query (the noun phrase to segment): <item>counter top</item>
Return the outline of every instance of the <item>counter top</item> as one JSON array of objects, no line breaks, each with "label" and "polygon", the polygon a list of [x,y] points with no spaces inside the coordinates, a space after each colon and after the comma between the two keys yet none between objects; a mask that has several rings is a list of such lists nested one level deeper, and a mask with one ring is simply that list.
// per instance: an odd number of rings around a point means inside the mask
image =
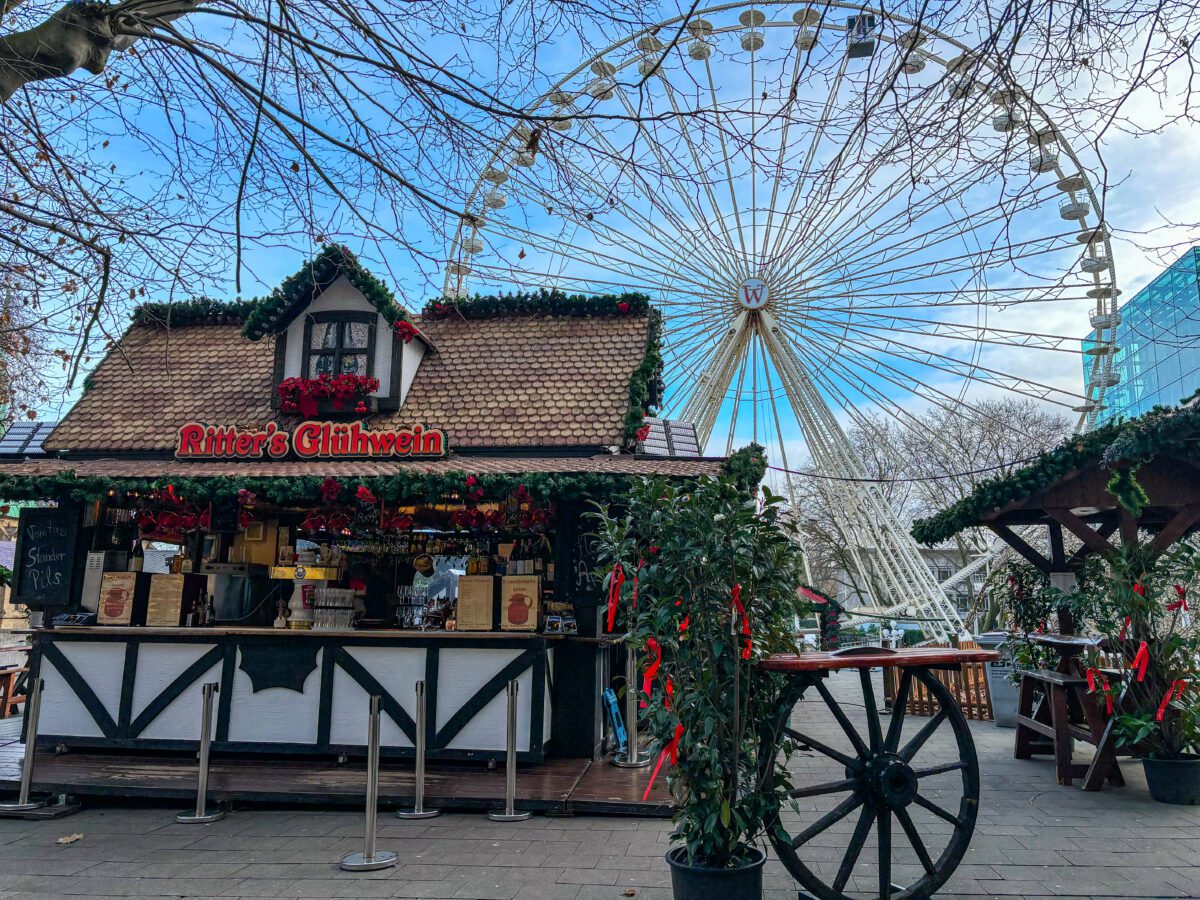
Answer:
[{"label": "counter top", "polygon": [[173,636],[202,638],[216,636],[278,636],[303,638],[322,637],[345,637],[386,639],[409,638],[441,638],[449,640],[467,639],[474,640],[529,640],[533,639],[562,640],[578,636],[516,631],[427,631],[394,629],[306,630],[277,629],[269,627],[252,627],[224,626],[195,628],[175,627],[99,626],[61,626],[53,629],[39,629],[28,632],[38,637],[73,636]]}]

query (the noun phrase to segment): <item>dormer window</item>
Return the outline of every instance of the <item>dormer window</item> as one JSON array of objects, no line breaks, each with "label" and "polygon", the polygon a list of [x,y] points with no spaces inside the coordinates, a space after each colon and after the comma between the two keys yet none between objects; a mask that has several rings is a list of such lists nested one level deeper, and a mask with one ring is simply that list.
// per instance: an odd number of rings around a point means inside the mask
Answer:
[{"label": "dormer window", "polygon": [[353,374],[364,376],[372,375],[375,347],[376,314],[372,313],[344,312],[309,313],[305,321],[305,377],[316,378],[325,375]]}]

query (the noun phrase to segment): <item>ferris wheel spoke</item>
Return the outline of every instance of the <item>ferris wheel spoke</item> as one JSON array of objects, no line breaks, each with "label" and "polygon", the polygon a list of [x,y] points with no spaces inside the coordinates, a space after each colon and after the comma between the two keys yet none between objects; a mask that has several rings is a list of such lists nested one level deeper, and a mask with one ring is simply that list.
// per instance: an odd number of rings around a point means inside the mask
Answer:
[{"label": "ferris wheel spoke", "polygon": [[685,403],[683,417],[696,425],[698,437],[702,445],[706,443],[711,434],[730,384],[745,351],[750,329],[747,313],[743,311],[733,320],[724,336],[717,342],[708,365],[700,372]]},{"label": "ferris wheel spoke", "polygon": [[[1080,342],[1078,336],[1062,335],[1006,329],[984,324],[975,324],[897,316],[892,313],[862,310],[856,312],[856,326],[873,331],[902,333],[920,337],[934,337],[973,343],[979,342],[1056,352],[1081,353],[1080,349],[1074,346]],[[809,321],[832,321],[815,318]]]},{"label": "ferris wheel spoke", "polygon": [[[935,207],[933,203],[924,204],[912,212],[901,211],[867,234],[857,236],[853,243],[858,248],[853,255],[839,259],[838,265],[849,268],[865,259],[871,259],[867,271],[891,264],[917,253],[927,252],[931,249],[952,240],[960,239],[993,225],[1007,225],[1019,211],[1036,208],[1040,198],[1030,198],[1027,206],[1020,209],[990,207],[983,215],[967,215],[966,220],[956,219],[915,234],[911,233],[911,226]],[[1041,240],[1063,240],[1064,247],[1069,246],[1065,238],[1074,236],[1077,232],[1069,231],[1042,237]],[[908,236],[894,243],[877,246],[874,241],[881,238],[886,240],[898,234],[907,232]],[[816,278],[836,270],[837,264],[812,272],[812,277]],[[891,226],[892,230],[884,231],[882,226]]]},{"label": "ferris wheel spoke", "polygon": [[[850,233],[866,224],[904,193],[914,191],[931,172],[934,167],[942,163],[954,147],[947,141],[938,152],[925,153],[901,178],[900,172],[895,174],[888,188],[869,201],[864,209],[850,202],[866,190],[872,177],[878,175],[896,142],[903,139],[899,132],[885,151],[879,153],[873,161],[874,165],[866,167],[841,194],[841,203],[831,204],[814,227],[814,231],[830,244],[839,244],[848,240]],[[903,218],[907,229],[924,214],[945,204],[945,199],[937,196],[947,190],[959,197],[974,187],[971,179],[963,179],[961,185],[948,178],[946,185],[933,193],[924,204],[920,201],[904,203],[894,216]],[[801,253],[803,266],[811,264],[811,253]],[[848,216],[838,225],[843,215]]]},{"label": "ferris wheel spoke", "polygon": [[[812,136],[795,182],[795,186],[789,198],[787,209],[783,217],[785,222],[790,222],[795,217],[798,203],[805,192],[817,151],[825,133],[825,127],[837,98],[850,58],[844,54],[841,63],[833,77],[821,114],[814,126]],[[788,229],[781,227],[765,256],[767,260],[774,260],[780,258],[780,245],[787,239]]]},{"label": "ferris wheel spoke", "polygon": [[584,248],[555,239],[510,223],[499,225],[489,225],[485,227],[485,233],[501,234],[505,237],[519,239],[522,243],[555,255],[564,255],[575,261],[628,278],[635,278],[646,275],[656,275],[667,281],[680,281],[696,296],[713,298],[718,290],[710,281],[706,280],[703,272],[682,264],[675,268],[667,268],[675,261],[668,259],[653,260],[627,244],[614,246],[637,257],[638,261],[626,260],[596,248]]},{"label": "ferris wheel spoke", "polygon": [[[669,222],[677,232],[673,239],[675,246],[682,246],[683,240],[706,232],[689,229],[647,180],[639,165],[633,159],[628,159],[618,151],[606,135],[591,120],[582,120],[582,126],[593,138],[599,147],[606,148],[606,152],[613,161],[622,161],[620,168],[626,170],[630,176],[630,181],[645,201],[664,221]],[[720,270],[721,262],[714,258],[708,259],[705,253],[707,263]],[[603,185],[598,185],[597,197],[601,197],[610,192],[604,190]],[[598,184],[588,176],[587,180],[593,184]],[[699,229],[702,223],[697,222],[696,225]],[[646,225],[653,225],[648,220]]]},{"label": "ferris wheel spoke", "polygon": [[[835,168],[825,180],[826,190],[825,203],[811,204],[816,212],[804,233],[819,233],[829,230],[829,225],[844,213],[854,211],[852,201],[863,193],[869,186],[871,178],[887,165],[892,152],[902,146],[907,137],[903,132],[897,131],[862,169],[839,194],[838,202],[828,202],[834,183],[833,175],[838,173]],[[789,257],[798,249],[804,234],[797,231],[790,243],[776,249],[775,257]],[[937,163],[944,154],[931,154],[924,158],[920,167],[910,175],[914,182]],[[933,92],[927,92],[918,96],[913,103],[914,113],[921,113],[923,105],[933,105]],[[903,180],[897,178],[892,190],[896,192],[902,189]],[[859,122],[864,128],[862,136],[865,141],[865,127],[869,118],[864,116]],[[891,197],[885,191],[885,203]],[[858,220],[858,216],[854,215],[851,220]]]},{"label": "ferris wheel spoke", "polygon": [[[679,260],[678,255],[673,260],[665,260],[661,249],[657,250],[645,241],[635,237],[625,228],[617,229],[601,221],[598,214],[590,214],[592,219],[583,218],[580,222],[589,233],[615,247],[623,247],[648,262],[661,268],[664,262],[671,261],[706,281],[714,268],[710,265],[707,270],[689,260]],[[645,217],[632,214],[620,206],[609,208],[649,240],[658,242],[661,247],[682,247],[681,234],[672,234],[664,231]],[[551,210],[559,200],[539,185],[530,182],[528,186],[537,196],[540,203]],[[599,197],[605,190],[588,178],[581,177],[581,181],[588,183]],[[527,228],[522,230],[526,233],[530,233]],[[636,247],[636,252],[629,245]]]},{"label": "ferris wheel spoke", "polygon": [[713,221],[721,230],[724,245],[731,256],[736,256],[737,252],[733,238],[726,223],[726,217],[721,213],[720,206],[713,189],[712,180],[701,174],[709,168],[701,163],[696,145],[692,138],[689,117],[684,116],[678,103],[677,93],[669,80],[663,78],[662,82],[667,99],[679,119],[681,134],[688,147],[696,172],[700,179],[708,199]]},{"label": "ferris wheel spoke", "polygon": [[[1061,234],[1047,238],[1036,238],[1015,243],[1005,247],[999,247],[955,255],[934,260],[922,259],[910,264],[889,269],[876,269],[856,270],[852,276],[856,286],[863,288],[891,287],[895,285],[963,274],[974,274],[1007,263],[1017,263],[1061,252],[1068,244],[1060,242]],[[909,278],[898,278],[890,276],[916,276]]]},{"label": "ferris wheel spoke", "polygon": [[[685,179],[682,174],[669,174],[677,171],[672,163],[667,160],[657,141],[649,139],[647,143],[665,175],[665,179],[671,183],[678,195],[693,217],[698,227],[708,221],[698,204],[680,185],[676,178]],[[724,263],[729,258],[724,249],[716,244],[710,231],[704,229],[697,232],[704,236],[712,252],[711,258],[732,281],[737,281],[737,274]],[[617,95],[631,117],[636,117],[637,113],[623,90],[617,88]],[[711,189],[708,178],[697,172],[706,189]],[[723,236],[728,244],[728,233],[723,231]]]},{"label": "ferris wheel spoke", "polygon": [[1073,406],[1079,402],[1080,396],[1060,388],[973,362],[968,362],[925,348],[909,344],[891,337],[856,338],[845,335],[841,339],[846,345],[856,347],[871,355],[878,354],[888,355],[932,370],[948,374],[993,387],[998,387],[1043,401],[1065,406]]},{"label": "ferris wheel spoke", "polygon": [[[735,183],[725,129],[717,128],[721,154],[740,248],[743,267],[747,264],[750,258],[747,252],[747,246],[741,216],[741,209],[737,199]],[[703,67],[707,77],[707,83],[714,120],[719,120],[720,107],[717,98],[710,60],[706,58],[703,62]],[[749,273],[748,269],[744,269],[743,277],[748,277]]]}]

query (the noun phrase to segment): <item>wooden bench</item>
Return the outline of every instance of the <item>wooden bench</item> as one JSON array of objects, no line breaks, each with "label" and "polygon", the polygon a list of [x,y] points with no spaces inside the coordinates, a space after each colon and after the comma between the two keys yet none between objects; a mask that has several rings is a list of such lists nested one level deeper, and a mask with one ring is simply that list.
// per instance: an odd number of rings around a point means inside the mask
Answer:
[{"label": "wooden bench", "polygon": [[[1124,784],[1109,737],[1108,718],[1088,689],[1086,677],[1053,670],[1020,671],[1021,676],[1014,755],[1018,759],[1029,759],[1036,754],[1050,752],[1054,754],[1057,783],[1071,787],[1075,778],[1082,778],[1084,790],[1099,790],[1106,778],[1113,785]],[[1072,738],[1099,748],[1089,764],[1077,764],[1072,761]],[[1039,691],[1045,695],[1045,700],[1035,711],[1034,704]],[[1050,747],[1036,740],[1035,734],[1051,738]]]},{"label": "wooden bench", "polygon": [[17,694],[18,683],[29,670],[24,667],[9,667],[0,669],[0,720],[18,714],[21,705],[25,703],[26,698],[23,693]]}]

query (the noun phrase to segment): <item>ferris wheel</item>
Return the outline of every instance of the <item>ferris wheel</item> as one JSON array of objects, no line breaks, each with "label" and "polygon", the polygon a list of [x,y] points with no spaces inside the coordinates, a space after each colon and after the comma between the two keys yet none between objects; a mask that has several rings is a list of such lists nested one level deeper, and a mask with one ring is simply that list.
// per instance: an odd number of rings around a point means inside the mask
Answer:
[{"label": "ferris wheel", "polygon": [[871,575],[875,610],[920,618],[928,636],[941,639],[964,632],[958,614],[847,438],[847,429],[880,414],[915,427],[921,410],[937,407],[970,417],[984,398],[1017,395],[1073,411],[1079,431],[1089,428],[1118,378],[1112,364],[1119,313],[1109,231],[1088,171],[1047,112],[1001,61],[972,50],[966,39],[879,9],[834,1],[821,4],[781,1],[716,5],[629,36],[579,64],[527,109],[550,127],[517,126],[499,142],[480,173],[447,258],[444,295],[542,287],[585,293],[641,290],[663,310],[667,390],[660,414],[690,420],[711,452],[753,440],[766,445],[773,466],[790,471],[803,453],[811,458],[825,502],[838,513],[856,568]]}]

